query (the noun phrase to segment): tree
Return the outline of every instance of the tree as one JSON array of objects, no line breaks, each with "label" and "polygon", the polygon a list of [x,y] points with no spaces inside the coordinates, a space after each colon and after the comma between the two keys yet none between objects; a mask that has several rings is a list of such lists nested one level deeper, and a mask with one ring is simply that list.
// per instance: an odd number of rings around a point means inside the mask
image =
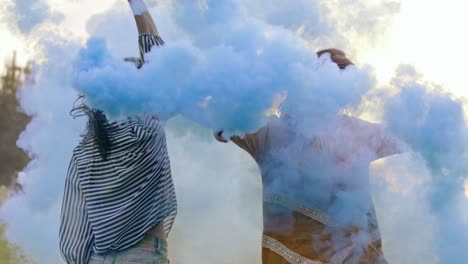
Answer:
[{"label": "tree", "polygon": [[30,160],[27,154],[15,144],[18,139],[20,134],[25,128],[31,118],[20,110],[19,103],[16,96],[17,92],[21,88],[24,83],[30,76],[30,66],[18,67],[16,60],[16,53],[14,53],[11,61],[6,63],[5,72],[1,77],[0,94],[0,185],[11,186],[19,188],[16,180],[19,172],[22,171]]},{"label": "tree", "polygon": [[[30,257],[26,254],[22,248],[14,244],[10,243],[7,239],[5,235],[5,231],[6,225],[0,222],[0,263],[5,264],[35,264],[36,262]],[[8,198],[9,190],[4,186],[0,186],[0,205]]]},{"label": "tree", "polygon": [[[14,53],[10,62],[5,65],[5,73],[1,76],[0,83],[0,205],[8,198],[8,187],[13,187],[17,190],[21,189],[16,180],[19,173],[27,164],[30,160],[26,153],[16,146],[16,142],[21,132],[22,132],[31,119],[25,113],[21,112],[18,100],[16,96],[17,92],[28,79],[30,76],[30,66],[18,67],[16,60],[16,54]],[[4,233],[5,225],[0,222],[0,263],[35,263],[30,258],[26,256],[21,248],[8,242]]]}]

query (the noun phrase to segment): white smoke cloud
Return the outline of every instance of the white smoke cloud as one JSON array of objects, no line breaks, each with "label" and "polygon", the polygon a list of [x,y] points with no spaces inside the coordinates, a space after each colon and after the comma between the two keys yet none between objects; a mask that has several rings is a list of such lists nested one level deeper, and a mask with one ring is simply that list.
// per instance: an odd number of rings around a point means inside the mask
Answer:
[{"label": "white smoke cloud", "polygon": [[34,30],[38,26],[43,23],[47,21],[52,21],[56,22],[63,19],[63,15],[59,13],[51,11],[48,4],[45,0],[17,0],[12,2],[2,2],[3,7],[5,14],[2,20],[10,24],[14,28],[16,28],[22,32],[20,33],[28,34]]},{"label": "white smoke cloud", "polygon": [[468,227],[463,215],[466,215],[466,205],[468,201],[464,195],[464,182],[467,176],[468,166],[467,154],[468,134],[462,100],[442,91],[440,87],[423,79],[421,75],[413,68],[409,66],[401,66],[391,84],[398,90],[396,94],[386,99],[383,118],[388,128],[405,141],[416,151],[420,153],[427,163],[427,169],[431,175],[427,195],[427,202],[438,222],[437,227],[431,231],[437,239],[437,255],[442,263],[462,263],[468,259],[468,254],[461,248],[468,243]]},{"label": "white smoke cloud", "polygon": [[[232,145],[220,144],[212,140],[212,134],[205,129],[179,118],[168,123],[168,146],[179,205],[177,218],[169,239],[169,251],[171,263],[260,263],[260,247],[262,215],[261,202],[261,182],[257,167],[253,160],[240,149]],[[207,155],[199,155],[202,151]]]},{"label": "white smoke cloud", "polygon": [[408,153],[377,161],[371,165],[371,174],[372,192],[383,240],[383,249],[389,262],[402,264],[421,263],[433,264],[447,262],[441,262],[437,252],[437,246],[438,236],[436,232],[439,222],[431,207],[429,197],[432,183],[431,174],[424,159],[416,153]]},{"label": "white smoke cloud", "polygon": [[251,1],[245,0],[244,2],[249,14],[272,24],[282,26],[294,31],[315,45],[322,48],[334,47],[344,49],[351,54],[355,54],[360,52],[375,45],[380,41],[398,13],[400,9],[400,1],[388,0],[361,0],[357,1],[353,0],[302,0],[294,1],[294,5],[290,2],[277,0],[271,1],[260,0],[256,1]]},{"label": "white smoke cloud", "polygon": [[33,118],[19,138],[17,144],[29,153],[32,160],[20,175],[19,180],[23,187],[23,192],[10,198],[1,208],[0,216],[8,225],[6,234],[10,241],[23,247],[26,252],[42,263],[61,263],[61,258],[57,251],[58,245],[58,236],[59,216],[64,185],[64,181],[71,152],[78,141],[78,137],[83,123],[70,118],[69,111],[76,95],[69,85],[71,70],[69,65],[77,47],[69,43],[48,43],[43,46],[48,48],[44,51],[49,61],[37,67],[36,85],[24,87],[19,95],[22,107]]}]

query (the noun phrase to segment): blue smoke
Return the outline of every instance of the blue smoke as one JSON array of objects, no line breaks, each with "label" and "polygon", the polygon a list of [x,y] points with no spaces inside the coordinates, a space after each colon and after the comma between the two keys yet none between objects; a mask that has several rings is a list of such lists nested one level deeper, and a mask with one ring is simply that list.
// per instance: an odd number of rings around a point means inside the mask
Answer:
[{"label": "blue smoke", "polygon": [[[228,132],[252,132],[264,124],[264,112],[270,108],[273,100],[277,95],[284,92],[288,93],[287,113],[295,117],[301,122],[305,122],[302,117],[316,117],[325,113],[336,114],[346,107],[352,108],[358,105],[362,96],[373,86],[373,79],[366,68],[360,70],[354,67],[342,71],[326,56],[319,60],[313,49],[309,48],[304,40],[288,30],[270,25],[251,17],[245,17],[242,12],[217,17],[218,11],[236,10],[231,1],[221,1],[203,8],[193,4],[174,8],[176,20],[194,41],[177,41],[159,49],[155,49],[148,57],[150,63],[138,71],[122,63],[121,59],[110,56],[102,41],[90,40],[77,59],[74,66],[76,74],[75,85],[80,92],[86,95],[90,106],[104,110],[109,116],[116,117],[144,112],[156,113],[164,120],[178,113],[212,129],[223,129]],[[208,35],[200,40],[197,36],[213,31],[221,33]],[[214,19],[217,23],[210,23]]]},{"label": "blue smoke", "polygon": [[449,94],[443,92],[436,85],[423,81],[417,74],[414,68],[401,65],[392,83],[398,90],[397,94],[387,99],[384,108],[384,119],[388,128],[410,145],[413,150],[419,152],[425,159],[431,174],[430,192],[428,198],[433,212],[439,220],[439,228],[435,231],[441,263],[464,263],[468,258],[468,254],[463,248],[468,242],[468,227],[465,220],[467,200],[464,196],[464,181],[467,177],[468,165],[468,157],[467,153],[468,135],[462,101]]},{"label": "blue smoke", "polygon": [[[202,141],[191,132],[182,138],[171,135],[190,126],[183,124],[175,128],[169,127],[169,142],[176,184],[179,189],[182,210],[171,238],[180,251],[172,257],[177,260],[202,259],[211,263],[219,263],[229,255],[236,263],[252,263],[259,249],[260,223],[260,185],[255,164],[239,151],[209,142],[207,129],[224,129],[232,133],[253,131],[264,124],[264,112],[278,93],[288,92],[288,99],[281,109],[296,118],[306,132],[311,129],[310,125],[324,115],[332,115],[359,106],[362,96],[376,87],[369,69],[360,66],[341,71],[325,56],[319,59],[314,55],[318,48],[303,39],[344,46],[345,28],[374,38],[399,7],[397,3],[386,3],[370,9],[361,1],[294,1],[203,1],[173,0],[153,11],[167,45],[154,51],[148,58],[150,62],[139,71],[122,61],[121,55],[131,49],[122,36],[132,38],[128,41],[136,53],[136,41],[128,28],[122,27],[131,21],[126,12],[102,14],[94,23],[91,34],[106,38],[92,37],[84,48],[54,35],[48,37],[53,43],[40,43],[47,59],[39,68],[36,87],[28,87],[20,96],[23,108],[35,117],[17,144],[32,153],[34,159],[20,177],[26,193],[11,198],[2,208],[0,217],[8,223],[7,236],[45,264],[60,262],[57,243],[59,209],[69,155],[84,124],[71,120],[68,113],[76,94],[72,89],[72,85],[87,96],[87,103],[94,107],[104,109],[111,117],[147,112],[157,113],[163,120],[176,115],[182,115],[204,125]],[[370,176],[386,178],[379,182],[382,192],[375,195],[381,231],[390,230],[394,233],[382,233],[387,257],[395,263],[465,263],[468,258],[465,248],[468,236],[467,209],[463,189],[467,168],[467,135],[462,102],[423,80],[414,69],[406,67],[400,69],[391,86],[396,95],[382,97],[383,120],[387,128],[406,142],[417,154],[391,158],[385,161],[380,171]],[[28,5],[28,1],[17,1],[15,14],[24,14],[15,18],[24,34],[55,17],[42,2]],[[236,222],[234,247],[215,242],[226,238],[217,234],[230,234],[225,228],[225,222]],[[335,213],[350,221],[359,222],[359,216],[350,217],[342,204],[336,204]],[[347,8],[350,15],[338,19],[330,17],[334,8]],[[339,201],[354,200],[360,205],[359,197],[341,192]],[[188,240],[210,245],[196,251]],[[202,186],[194,192],[194,184]],[[218,200],[212,198],[216,195],[223,196]],[[215,236],[204,231],[212,230]],[[303,34],[297,32],[302,26]]]}]

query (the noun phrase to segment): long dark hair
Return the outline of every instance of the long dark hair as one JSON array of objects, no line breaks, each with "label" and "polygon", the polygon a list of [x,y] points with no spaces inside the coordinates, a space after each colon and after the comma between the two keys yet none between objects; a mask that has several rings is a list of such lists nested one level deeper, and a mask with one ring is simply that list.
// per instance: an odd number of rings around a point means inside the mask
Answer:
[{"label": "long dark hair", "polygon": [[103,160],[106,160],[108,152],[111,146],[111,142],[109,136],[107,128],[108,124],[108,121],[105,115],[101,110],[89,108],[86,104],[83,103],[84,97],[83,95],[80,95],[77,100],[76,100],[70,113],[74,118],[87,115],[88,119],[86,132],[82,136],[87,140],[92,140],[97,147]]}]

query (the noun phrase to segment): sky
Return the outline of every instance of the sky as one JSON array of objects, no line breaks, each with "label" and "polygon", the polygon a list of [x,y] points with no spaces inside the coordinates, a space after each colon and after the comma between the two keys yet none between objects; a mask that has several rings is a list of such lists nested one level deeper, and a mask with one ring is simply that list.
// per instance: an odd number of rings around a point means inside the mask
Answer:
[{"label": "sky", "polygon": [[388,40],[377,49],[363,55],[362,61],[376,66],[378,72],[382,79],[388,79],[391,74],[392,68],[399,63],[406,63],[415,65],[417,69],[433,81],[441,84],[453,93],[462,96],[468,96],[468,81],[464,76],[464,65],[468,58],[468,53],[464,51],[468,44],[468,37],[463,32],[465,26],[468,22],[468,18],[465,13],[467,2],[454,0],[440,1],[403,0],[401,6],[400,14],[397,15]]},{"label": "sky", "polygon": [[[64,27],[71,31],[76,37],[84,40],[87,36],[86,23],[90,17],[109,8],[113,5],[114,1],[94,1],[90,0],[78,1],[70,1],[48,0],[47,3],[50,3],[51,9],[66,14],[62,22]],[[2,40],[0,44],[0,59],[8,58],[15,49],[18,55],[18,61],[23,64],[36,56],[35,52],[22,43],[21,38],[17,35],[17,30],[8,25],[9,21],[2,20],[0,23],[0,39]],[[0,2],[5,10],[4,12],[11,12],[11,10],[5,9],[12,3],[7,0],[1,0]]]}]

